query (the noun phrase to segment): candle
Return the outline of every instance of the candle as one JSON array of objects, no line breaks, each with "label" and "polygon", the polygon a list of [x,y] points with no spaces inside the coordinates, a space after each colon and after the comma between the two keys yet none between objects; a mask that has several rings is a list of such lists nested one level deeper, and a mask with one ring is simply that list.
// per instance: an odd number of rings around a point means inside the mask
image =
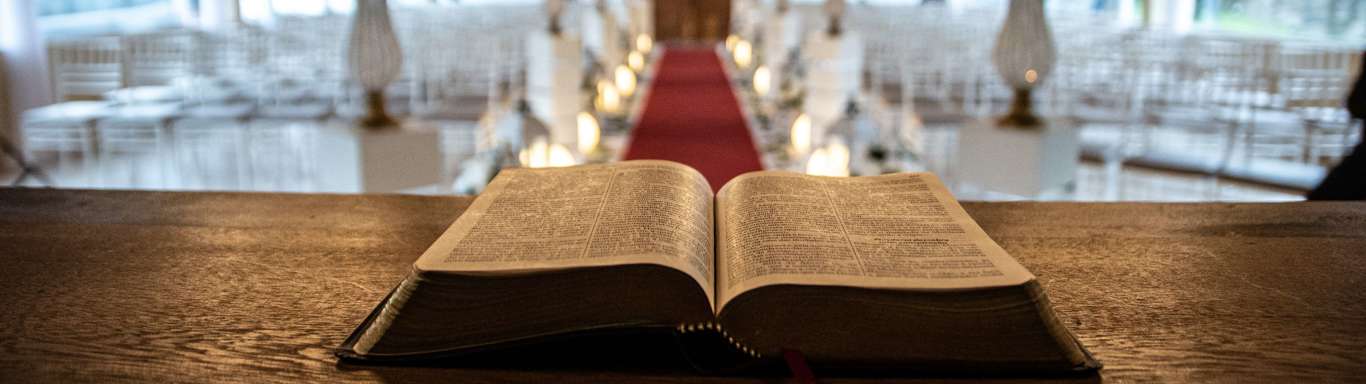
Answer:
[{"label": "candle", "polygon": [[615,84],[622,97],[627,98],[631,97],[634,93],[637,84],[634,72],[632,72],[626,65],[619,65],[615,70]]},{"label": "candle", "polygon": [[628,54],[627,60],[629,67],[633,70],[637,72],[643,72],[645,64],[645,60],[644,56],[641,52],[637,51],[633,51]]},{"label": "candle", "polygon": [[651,52],[653,44],[652,38],[648,35],[643,33],[638,35],[637,36],[635,41],[636,43],[636,49],[641,52]]},{"label": "candle", "polygon": [[809,116],[803,113],[798,116],[794,121],[790,130],[790,139],[792,147],[798,154],[803,154],[810,150],[811,146],[812,130],[812,124]]},{"label": "candle", "polygon": [[733,54],[734,61],[737,67],[741,69],[747,69],[752,64],[753,56],[752,47],[748,41],[742,40],[736,42]]},{"label": "candle", "polygon": [[589,112],[580,112],[577,116],[578,139],[577,144],[580,153],[586,154],[592,152],[598,145],[601,137],[600,126],[594,117]]},{"label": "candle", "polygon": [[767,66],[760,65],[756,70],[753,77],[753,89],[758,96],[763,97],[770,91],[771,85],[771,73]]}]

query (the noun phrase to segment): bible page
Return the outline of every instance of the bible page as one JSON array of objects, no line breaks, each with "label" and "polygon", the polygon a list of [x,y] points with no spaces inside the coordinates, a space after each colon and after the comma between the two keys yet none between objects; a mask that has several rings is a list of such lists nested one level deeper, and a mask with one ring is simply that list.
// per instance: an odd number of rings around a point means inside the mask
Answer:
[{"label": "bible page", "polygon": [[567,268],[644,263],[662,265],[683,271],[698,281],[709,298],[713,298],[713,242],[711,189],[701,174],[691,168],[672,162],[648,160],[561,168],[524,168],[503,170],[486,189],[416,263],[417,270],[473,274],[534,272]]},{"label": "bible page", "polygon": [[739,176],[725,185],[717,196],[718,256],[718,309],[735,296],[749,289],[776,284],[827,285],[901,289],[946,290],[1018,285],[1034,277],[1002,249],[970,218],[934,174],[922,173],[845,178],[812,176],[786,172],[757,172]]}]

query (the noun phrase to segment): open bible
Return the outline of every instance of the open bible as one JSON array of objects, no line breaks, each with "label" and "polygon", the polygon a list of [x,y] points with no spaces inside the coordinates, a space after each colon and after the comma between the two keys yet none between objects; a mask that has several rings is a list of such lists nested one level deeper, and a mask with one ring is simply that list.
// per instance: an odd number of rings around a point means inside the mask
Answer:
[{"label": "open bible", "polygon": [[711,364],[776,358],[786,351],[798,351],[816,366],[883,367],[968,370],[1069,372],[1099,367],[1056,317],[1034,276],[987,236],[934,175],[923,172],[837,179],[774,171],[749,172],[730,181],[714,196],[701,173],[678,163],[648,160],[564,168],[504,170],[415,264],[412,271],[340,347],[338,354],[346,360],[385,361],[456,355],[578,333],[658,329],[685,335],[687,353]]}]

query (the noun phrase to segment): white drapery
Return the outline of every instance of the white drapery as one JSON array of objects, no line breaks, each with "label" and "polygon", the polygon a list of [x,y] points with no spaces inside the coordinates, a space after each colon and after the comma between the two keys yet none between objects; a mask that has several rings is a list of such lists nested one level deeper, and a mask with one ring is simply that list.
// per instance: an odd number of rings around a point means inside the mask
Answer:
[{"label": "white drapery", "polygon": [[0,83],[0,99],[7,104],[0,107],[0,132],[15,142],[19,142],[18,128],[21,114],[26,110],[51,103],[52,94],[48,80],[45,44],[36,23],[36,0],[0,0],[0,66],[3,70],[4,81]]}]

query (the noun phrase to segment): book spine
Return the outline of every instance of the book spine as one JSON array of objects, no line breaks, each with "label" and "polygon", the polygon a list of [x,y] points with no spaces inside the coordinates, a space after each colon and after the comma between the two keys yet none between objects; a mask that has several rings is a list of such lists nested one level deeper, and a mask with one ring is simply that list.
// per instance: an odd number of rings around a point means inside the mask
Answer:
[{"label": "book spine", "polygon": [[357,355],[367,355],[372,347],[377,344],[386,332],[404,305],[416,290],[418,275],[414,273],[407,278],[405,278],[389,297],[386,303],[382,305],[379,314],[375,319],[360,336],[354,344],[353,349]]}]

